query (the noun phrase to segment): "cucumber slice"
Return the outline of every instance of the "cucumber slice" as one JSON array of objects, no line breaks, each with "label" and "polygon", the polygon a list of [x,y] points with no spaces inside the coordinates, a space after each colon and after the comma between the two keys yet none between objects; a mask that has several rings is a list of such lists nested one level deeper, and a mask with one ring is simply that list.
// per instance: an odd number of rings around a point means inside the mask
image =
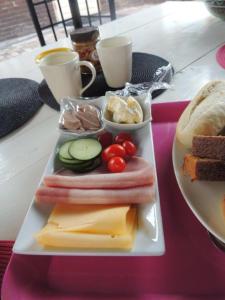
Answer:
[{"label": "cucumber slice", "polygon": [[59,158],[58,156],[59,160],[63,163],[74,164],[78,165],[76,164],[81,164],[86,161],[83,161],[75,159],[71,158],[73,159],[65,159],[63,156],[62,158],[59,154]]},{"label": "cucumber slice", "polygon": [[102,151],[102,147],[100,143],[95,139],[90,138],[86,138],[84,139],[80,139],[73,141],[69,147],[69,154],[74,158],[80,160],[88,160],[93,159],[98,156],[101,152]]},{"label": "cucumber slice", "polygon": [[97,168],[101,163],[101,159],[100,157],[96,157],[98,158],[94,159],[91,165],[84,168],[79,171],[79,172],[83,173],[84,172],[89,172]]},{"label": "cucumber slice", "polygon": [[74,165],[67,164],[63,164],[64,167],[78,173],[82,173],[89,172],[97,168],[101,163],[101,159],[102,158],[98,157],[96,159],[88,161],[86,161],[86,163]]},{"label": "cucumber slice", "polygon": [[78,164],[62,163],[62,164],[64,168],[69,169],[76,172],[81,172],[92,165],[93,163],[93,161],[91,160],[87,161],[84,161],[86,162]]},{"label": "cucumber slice", "polygon": [[69,150],[69,146],[71,145],[74,140],[71,140],[66,142],[62,145],[61,146],[59,150],[59,156],[64,159],[73,159],[73,158],[70,154],[68,150]]}]

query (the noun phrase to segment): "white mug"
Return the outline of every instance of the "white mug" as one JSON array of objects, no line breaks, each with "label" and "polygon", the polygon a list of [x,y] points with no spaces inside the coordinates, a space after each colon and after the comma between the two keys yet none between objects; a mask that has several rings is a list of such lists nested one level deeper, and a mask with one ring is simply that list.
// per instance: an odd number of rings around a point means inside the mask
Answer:
[{"label": "white mug", "polygon": [[101,40],[97,43],[96,47],[99,58],[106,81],[109,86],[115,88],[123,87],[126,82],[130,82],[132,74],[132,43],[131,39],[125,36],[118,36]]},{"label": "white mug", "polygon": [[[90,62],[86,61],[79,61],[79,55],[77,52],[69,51],[54,51],[54,50],[48,54],[48,53],[42,58],[37,61],[41,71],[51,91],[56,100],[59,101],[63,98],[68,96],[71,97],[77,97],[81,96],[84,91],[93,83],[96,77],[96,71],[94,67]],[[80,68],[81,64],[91,69],[92,77],[86,86],[82,88]]]}]

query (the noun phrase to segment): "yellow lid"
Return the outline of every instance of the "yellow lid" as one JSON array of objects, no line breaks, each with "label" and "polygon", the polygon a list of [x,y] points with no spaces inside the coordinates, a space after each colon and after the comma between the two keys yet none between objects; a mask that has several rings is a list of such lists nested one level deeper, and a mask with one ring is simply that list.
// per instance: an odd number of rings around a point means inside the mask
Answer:
[{"label": "yellow lid", "polygon": [[36,56],[35,61],[37,63],[39,63],[41,60],[42,59],[48,55],[53,53],[58,52],[73,51],[71,48],[61,47],[63,48],[55,48],[48,50],[44,51],[40,53]]}]

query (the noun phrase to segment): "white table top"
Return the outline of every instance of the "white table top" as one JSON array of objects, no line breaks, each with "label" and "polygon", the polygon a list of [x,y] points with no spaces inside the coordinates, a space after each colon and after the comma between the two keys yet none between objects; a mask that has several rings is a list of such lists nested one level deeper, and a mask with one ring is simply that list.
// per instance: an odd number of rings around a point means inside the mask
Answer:
[{"label": "white table top", "polygon": [[[154,102],[175,101],[187,99],[191,99],[202,86],[210,80],[225,78],[225,70],[216,63],[215,55],[218,48],[225,43],[225,23],[209,14],[202,2],[182,2],[172,1],[150,7],[131,15],[100,26],[101,38],[122,34],[131,35],[133,42],[133,51],[145,52],[161,56],[171,62],[176,72],[173,81],[173,89],[167,91],[155,99]],[[0,140],[0,240],[9,239],[15,239],[38,184],[51,151],[55,145],[58,135],[57,123],[59,114],[44,104],[35,117],[18,130]],[[34,56],[44,50],[40,48],[4,62],[0,63],[0,78],[15,77],[29,78],[41,82],[42,76],[34,61]],[[60,45],[70,46],[70,41],[66,39],[50,45],[45,48],[53,48]]]}]

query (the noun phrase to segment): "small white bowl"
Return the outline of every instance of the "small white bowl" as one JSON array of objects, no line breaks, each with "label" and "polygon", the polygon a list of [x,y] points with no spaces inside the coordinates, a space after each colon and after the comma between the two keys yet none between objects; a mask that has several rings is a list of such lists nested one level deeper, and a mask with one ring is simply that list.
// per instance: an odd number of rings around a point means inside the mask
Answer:
[{"label": "small white bowl", "polygon": [[[102,116],[102,106],[103,108],[102,101],[103,103],[102,98],[98,98],[86,100],[73,98],[69,97],[65,97],[67,98],[62,99],[60,103],[60,107],[61,107],[60,111],[59,124],[59,130],[65,135],[77,137],[82,137],[95,136],[101,133],[104,129],[104,124]],[[85,104],[90,105],[95,107],[99,112],[99,114],[100,128],[99,128],[95,130],[77,131],[73,131],[75,130],[65,128],[62,123],[63,116],[64,110],[69,110],[76,109],[74,108],[78,105],[83,105]]]},{"label": "small white bowl", "polygon": [[[107,92],[105,96],[105,104],[103,110],[103,116],[102,116],[104,124],[112,128],[122,131],[130,131],[139,129],[143,127],[148,124],[151,120],[151,100],[150,96],[145,94],[140,96],[136,96],[134,97],[139,103],[142,109],[143,113],[143,122],[139,123],[131,124],[118,123],[114,122],[109,119],[109,114],[107,109],[107,105],[109,97],[111,96],[115,96],[116,95],[111,92]],[[127,98],[128,97],[118,96],[121,98],[126,100]]]}]

